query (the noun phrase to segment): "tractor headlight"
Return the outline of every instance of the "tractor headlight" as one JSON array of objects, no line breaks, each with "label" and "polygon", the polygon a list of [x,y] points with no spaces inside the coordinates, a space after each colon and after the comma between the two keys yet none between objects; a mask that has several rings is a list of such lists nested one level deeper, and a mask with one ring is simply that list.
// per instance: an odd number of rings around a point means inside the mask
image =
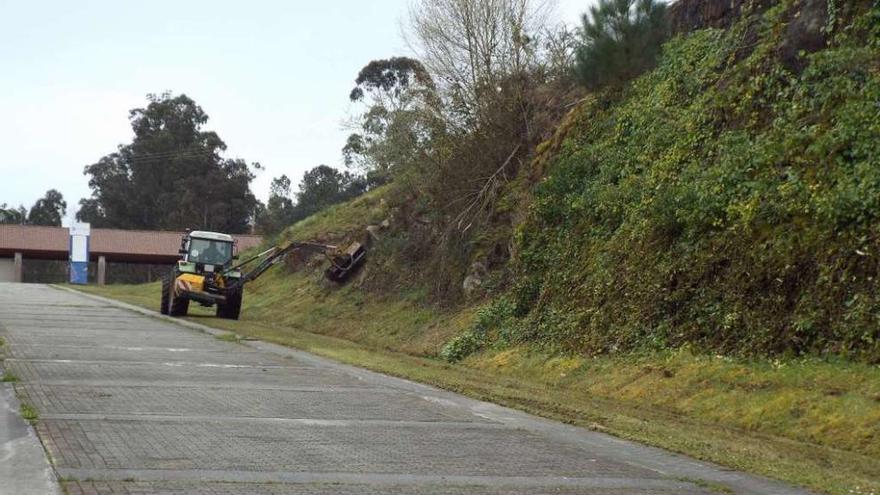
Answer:
[{"label": "tractor headlight", "polygon": [[179,271],[183,273],[196,273],[196,267],[195,263],[182,261],[178,261],[178,267]]}]

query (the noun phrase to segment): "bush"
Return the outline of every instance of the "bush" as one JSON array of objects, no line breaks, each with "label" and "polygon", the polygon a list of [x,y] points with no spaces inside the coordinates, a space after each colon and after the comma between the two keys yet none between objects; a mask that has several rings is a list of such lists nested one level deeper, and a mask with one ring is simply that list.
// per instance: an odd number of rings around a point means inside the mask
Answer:
[{"label": "bush", "polygon": [[501,297],[477,311],[476,318],[471,328],[447,342],[443,347],[440,354],[441,358],[450,362],[457,362],[482,349],[490,339],[490,333],[493,340],[505,345],[515,339],[511,324],[516,311],[516,305],[506,297]]}]

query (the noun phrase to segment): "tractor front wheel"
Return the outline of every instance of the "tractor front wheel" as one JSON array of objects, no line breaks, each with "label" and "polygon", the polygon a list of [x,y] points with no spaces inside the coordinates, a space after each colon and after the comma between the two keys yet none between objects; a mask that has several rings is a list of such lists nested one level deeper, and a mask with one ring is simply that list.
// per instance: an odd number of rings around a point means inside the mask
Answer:
[{"label": "tractor front wheel", "polygon": [[226,295],[226,302],[217,304],[216,314],[218,317],[226,319],[238,320],[240,315],[241,309],[243,292],[240,288],[239,289],[230,291]]}]

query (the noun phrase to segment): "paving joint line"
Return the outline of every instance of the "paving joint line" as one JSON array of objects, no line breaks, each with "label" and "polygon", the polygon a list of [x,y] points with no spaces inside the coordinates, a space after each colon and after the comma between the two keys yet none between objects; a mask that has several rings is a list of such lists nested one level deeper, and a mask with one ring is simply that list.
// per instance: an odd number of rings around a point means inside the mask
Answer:
[{"label": "paving joint line", "polygon": [[182,481],[310,484],[317,483],[387,485],[420,485],[508,487],[525,488],[548,488],[559,487],[621,489],[645,488],[667,489],[698,488],[693,483],[666,478],[608,477],[592,477],[588,478],[557,476],[534,477],[514,476],[423,475],[405,474],[373,473],[261,471],[212,470],[123,469],[100,469],[58,468],[59,473],[64,479],[114,481],[128,480],[145,481]]},{"label": "paving joint line", "polygon": [[241,389],[267,391],[320,392],[374,392],[399,393],[400,391],[386,387],[304,386],[263,385],[246,383],[232,383],[220,381],[212,382],[177,381],[163,381],[159,382],[146,380],[60,380],[56,379],[42,380],[30,380],[23,378],[17,384],[26,385],[39,385],[63,387],[83,386],[92,388],[103,387],[150,388],[189,388],[222,390],[227,389]]},{"label": "paving joint line", "polygon": [[287,424],[297,426],[324,427],[383,426],[394,427],[483,429],[500,430],[518,430],[518,428],[500,423],[494,423],[482,421],[432,421],[372,419],[329,419],[240,416],[179,415],[140,413],[112,414],[78,413],[45,413],[40,416],[40,420],[51,421],[101,421],[197,423],[222,422],[236,424],[246,423],[255,424]]},{"label": "paving joint line", "polygon": [[45,358],[6,358],[6,361],[12,362],[33,363],[47,363],[85,365],[118,365],[187,367],[206,368],[228,368],[232,369],[236,368],[253,369],[272,369],[315,370],[314,366],[282,366],[273,364],[269,365],[251,365],[227,363],[194,362],[182,361],[142,361],[98,360],[57,359]]}]

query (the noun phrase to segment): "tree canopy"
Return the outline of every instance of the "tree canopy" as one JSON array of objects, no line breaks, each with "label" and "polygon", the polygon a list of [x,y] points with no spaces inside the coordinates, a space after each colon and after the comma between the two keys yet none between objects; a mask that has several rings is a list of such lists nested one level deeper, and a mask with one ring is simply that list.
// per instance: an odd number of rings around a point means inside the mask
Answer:
[{"label": "tree canopy", "polygon": [[43,197],[37,200],[29,210],[23,206],[14,207],[9,206],[5,203],[0,204],[0,224],[38,225],[45,226],[61,226],[63,218],[66,212],[67,204],[60,192],[55,189],[50,189],[45,193]]},{"label": "tree canopy", "polygon": [[66,214],[67,204],[60,192],[54,189],[50,189],[45,193],[44,197],[36,201],[29,211],[27,218],[27,223],[32,225],[55,226],[61,226],[63,216]]},{"label": "tree canopy", "polygon": [[618,84],[629,80],[653,67],[668,33],[668,24],[665,4],[657,0],[600,0],[599,4],[590,7],[589,14],[582,15],[581,44],[576,53],[576,72],[579,79],[586,87],[595,88],[610,84]]},{"label": "tree canopy", "polygon": [[15,207],[7,205],[5,202],[0,205],[0,224],[27,224],[27,211],[23,206]]},{"label": "tree canopy", "polygon": [[188,228],[197,228],[234,233],[247,232],[258,202],[249,188],[254,176],[250,168],[260,169],[260,164],[248,165],[244,160],[223,158],[221,154],[227,146],[215,132],[203,130],[209,116],[189,96],[166,93],[160,95],[147,95],[148,106],[131,110],[129,116],[134,137],[130,144],[120,145],[116,151],[85,167],[84,174],[90,176],[89,183],[93,197],[81,200],[77,219],[101,227],[177,230]]},{"label": "tree canopy", "polygon": [[361,69],[349,97],[352,102],[364,104],[364,111],[355,117],[356,132],[351,134],[342,150],[346,166],[359,166],[365,173],[370,186],[390,181],[392,176],[423,161],[423,155],[430,142],[444,127],[440,113],[441,103],[434,81],[420,61],[406,57],[393,57],[388,59],[373,60]]},{"label": "tree canopy", "polygon": [[364,179],[347,171],[343,172],[326,165],[319,165],[305,173],[299,185],[299,190],[296,195],[297,199],[297,206],[306,217],[333,204],[344,201],[364,193],[367,189],[367,185]]}]

